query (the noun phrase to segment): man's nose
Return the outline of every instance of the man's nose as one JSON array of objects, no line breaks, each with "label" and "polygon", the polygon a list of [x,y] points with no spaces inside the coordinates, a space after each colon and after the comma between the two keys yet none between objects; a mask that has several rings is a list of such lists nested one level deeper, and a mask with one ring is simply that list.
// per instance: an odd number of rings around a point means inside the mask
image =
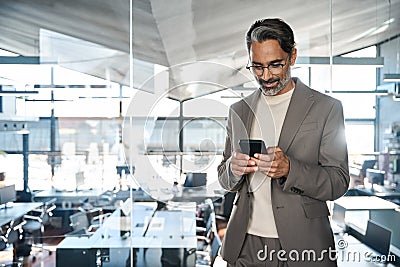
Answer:
[{"label": "man's nose", "polygon": [[262,74],[261,78],[265,80],[267,80],[271,78],[272,76],[272,75],[269,69],[268,68],[264,68],[263,74]]}]

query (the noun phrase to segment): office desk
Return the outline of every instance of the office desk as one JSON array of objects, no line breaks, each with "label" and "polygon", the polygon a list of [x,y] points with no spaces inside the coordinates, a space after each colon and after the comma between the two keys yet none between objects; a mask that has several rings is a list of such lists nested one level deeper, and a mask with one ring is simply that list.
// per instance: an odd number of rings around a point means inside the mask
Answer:
[{"label": "office desk", "polygon": [[[396,213],[396,210],[399,206],[391,202],[375,196],[350,196],[348,197],[342,197],[334,202],[333,215],[333,220],[341,226],[351,230],[350,232],[356,236],[362,237],[365,233],[368,220],[372,219],[382,212]],[[360,253],[361,261],[357,262],[350,261],[348,260],[338,261],[339,266],[347,267],[348,266],[383,266],[373,262],[369,262],[363,258],[365,252],[376,252],[372,249],[353,237],[349,237],[345,240],[348,245],[347,251]],[[336,240],[342,236],[340,235],[335,235]],[[391,247],[390,252],[395,252]],[[396,266],[388,264],[387,266]]]},{"label": "office desk", "polygon": [[95,202],[104,192],[103,190],[95,189],[91,190],[69,191],[60,191],[53,189],[47,190],[36,193],[33,198],[36,201],[40,201],[44,202],[49,200],[55,198],[57,199],[55,203],[57,207],[54,211],[54,217],[61,217],[61,227],[64,231],[68,231],[70,229],[69,222],[69,216],[76,212],[78,207],[82,206],[84,201]]},{"label": "office desk", "polygon": [[157,211],[153,217],[145,234],[146,244],[142,247],[151,248],[197,248],[196,223],[195,212],[185,210],[181,211],[177,210],[170,210],[168,211]]},{"label": "office desk", "polygon": [[374,189],[368,188],[358,188],[356,189],[360,196],[376,196],[386,200],[397,201],[396,203],[400,202],[400,192],[393,189],[388,189],[382,186],[376,185],[374,185]]},{"label": "office desk", "polygon": [[[356,221],[355,225],[359,227],[356,217],[360,217],[360,214],[364,215],[361,217],[365,217],[368,219],[362,218],[361,224],[366,224],[372,210],[393,210],[399,207],[399,206],[391,202],[375,196],[344,196],[334,201],[333,213],[332,218],[334,222],[344,229],[346,226],[346,221],[348,221],[348,217],[357,212],[357,216],[352,216]],[[347,212],[352,212],[348,215]],[[360,228],[366,228],[366,226]],[[366,212],[367,214],[363,214]]]},{"label": "office desk", "polygon": [[141,248],[193,248],[197,246],[196,229],[196,224],[195,211],[181,211],[177,210],[159,211],[155,211],[156,207],[156,203],[151,203],[141,202],[133,204],[133,216],[131,237],[126,239],[120,238],[120,223],[119,210],[113,213],[100,228],[94,234],[91,238],[94,240],[93,247],[98,248],[124,248],[128,247]]},{"label": "office desk", "polygon": [[148,224],[155,212],[157,205],[155,202],[141,202],[137,203],[133,203],[132,211],[133,213],[133,220],[131,223],[131,234],[130,238],[124,239],[120,238],[120,209],[117,209],[93,235],[91,238],[93,240],[92,247],[99,248],[128,248],[132,246],[136,247],[140,247],[143,242],[145,232],[148,226]]},{"label": "office desk", "polygon": [[[133,189],[132,192],[132,197],[135,202],[152,202],[155,200],[150,196],[146,193],[147,192],[141,190]],[[129,198],[131,197],[131,195],[130,190],[121,190],[113,194],[113,199],[116,201],[120,200],[124,201]]]},{"label": "office desk", "polygon": [[125,266],[127,260],[130,254],[132,244],[137,243],[141,244],[141,238],[143,238],[145,230],[157,206],[155,202],[148,203],[145,202],[133,203],[132,211],[133,215],[132,228],[133,230],[130,238],[124,239],[120,238],[120,209],[117,209],[91,237],[67,237],[57,246],[56,259],[56,267],[82,266],[95,267],[98,259],[103,255],[105,258],[102,266]]},{"label": "office desk", "polygon": [[40,207],[44,204],[40,202],[29,202],[27,203],[12,203],[10,207],[0,209],[0,226],[6,225],[12,221],[22,217],[29,212]]},{"label": "office desk", "polygon": [[176,257],[181,257],[186,262],[190,262],[189,266],[194,266],[195,258],[193,253],[189,258],[185,253],[191,249],[195,249],[197,245],[195,217],[195,204],[193,210],[187,210],[189,206],[185,205],[185,210],[179,210],[155,211],[157,204],[155,203],[138,202],[133,204],[133,211],[132,232],[130,237],[125,239],[120,238],[120,209],[116,210],[94,234],[88,239],[80,239],[85,241],[81,242],[76,238],[72,239],[68,237],[61,242],[57,249],[57,267],[72,266],[77,264],[73,256],[80,258],[85,254],[87,258],[83,261],[95,262],[99,254],[102,255],[104,260],[102,266],[124,266],[129,259],[132,252],[134,252],[139,266],[150,266],[152,267],[161,266],[161,258],[165,257],[172,254]]},{"label": "office desk", "polygon": [[223,197],[225,193],[221,193],[220,190],[213,190],[205,188],[193,188],[187,187],[185,188],[180,188],[182,191],[174,195],[171,201],[182,202],[195,202],[198,204],[204,202],[205,199],[212,199],[213,201]]},{"label": "office desk", "polygon": [[57,198],[56,204],[66,208],[71,207],[72,204],[81,204],[85,200],[89,200],[89,202],[95,201],[106,191],[98,189],[87,190],[71,191],[60,191],[53,189],[47,190],[39,192],[34,195],[34,200],[39,201],[46,201],[53,198]]},{"label": "office desk", "polygon": [[346,210],[374,210],[391,209],[395,209],[399,206],[391,202],[385,200],[381,198],[374,196],[346,196],[338,199],[334,201],[334,205],[338,205]]}]

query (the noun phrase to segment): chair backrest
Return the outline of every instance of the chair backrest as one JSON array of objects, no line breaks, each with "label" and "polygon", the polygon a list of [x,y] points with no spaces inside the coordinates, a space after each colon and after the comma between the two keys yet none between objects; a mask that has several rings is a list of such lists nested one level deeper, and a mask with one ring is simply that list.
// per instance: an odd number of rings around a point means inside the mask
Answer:
[{"label": "chair backrest", "polygon": [[211,261],[211,265],[213,264],[218,254],[218,252],[222,244],[221,240],[217,233],[215,231],[213,240],[211,244],[210,257]]},{"label": "chair backrest", "polygon": [[72,227],[74,231],[83,230],[87,230],[89,227],[89,221],[87,216],[85,212],[79,212],[69,216],[69,217],[71,224]]},{"label": "chair backrest", "polygon": [[53,215],[52,212],[56,207],[55,203],[57,200],[58,199],[54,198],[47,201],[44,203],[42,212],[41,216],[40,216],[42,220],[42,224],[46,225],[49,221],[51,216]]},{"label": "chair backrest", "polygon": [[391,239],[391,231],[377,224],[370,220],[369,219],[367,226],[367,228],[364,243],[383,255],[389,255],[389,251]]},{"label": "chair backrest", "polygon": [[200,211],[201,215],[200,215],[204,220],[204,222],[206,225],[212,213],[214,213],[214,208],[212,200],[207,199],[206,198],[205,203],[202,207]]},{"label": "chair backrest", "polygon": [[209,216],[209,217],[206,224],[206,232],[215,231],[217,230],[216,226],[216,222],[215,213],[211,213]]},{"label": "chair backrest", "polygon": [[8,240],[7,239],[5,236],[0,236],[0,251],[5,250],[7,247]]}]

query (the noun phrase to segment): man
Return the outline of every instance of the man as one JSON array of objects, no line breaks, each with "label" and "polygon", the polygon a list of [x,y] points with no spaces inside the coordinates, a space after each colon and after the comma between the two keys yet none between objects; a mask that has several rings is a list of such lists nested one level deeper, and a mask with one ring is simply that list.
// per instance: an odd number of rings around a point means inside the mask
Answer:
[{"label": "man", "polygon": [[[347,151],[344,130],[344,121],[341,102],[311,89],[302,83],[299,79],[291,77],[290,66],[294,66],[297,54],[292,28],[280,19],[265,19],[257,21],[251,26],[246,35],[249,58],[248,68],[261,87],[249,96],[231,106],[228,117],[226,143],[222,161],[218,168],[219,180],[222,187],[230,191],[237,192],[221,251],[222,256],[230,266],[325,266],[336,266],[333,237],[328,218],[329,212],[325,201],[337,199],[347,191],[349,182]],[[263,139],[268,146],[266,154],[247,155],[242,153],[238,143],[240,139]]]}]

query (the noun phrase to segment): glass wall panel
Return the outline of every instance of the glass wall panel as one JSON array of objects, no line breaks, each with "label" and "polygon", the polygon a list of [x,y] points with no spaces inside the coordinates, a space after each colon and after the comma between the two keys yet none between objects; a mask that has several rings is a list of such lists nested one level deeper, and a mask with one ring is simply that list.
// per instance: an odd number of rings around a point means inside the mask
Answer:
[{"label": "glass wall panel", "polygon": [[362,119],[375,119],[376,115],[375,104],[376,106],[376,95],[367,93],[336,93],[331,96],[341,101],[343,106],[344,113],[345,119],[355,119],[353,118]]},{"label": "glass wall panel", "polygon": [[374,152],[374,130],[375,128],[373,123],[346,123],[346,138],[348,146],[348,151],[351,156],[366,153],[366,154]]},{"label": "glass wall panel", "polygon": [[[17,127],[0,132],[0,151],[6,151],[0,154],[0,172],[5,174],[5,183],[12,183],[19,192],[17,196],[18,201],[29,201],[22,203],[14,203],[15,206],[33,207],[25,212],[40,219],[35,222],[42,222],[44,226],[43,238],[38,239],[42,226],[32,232],[22,225],[21,232],[23,238],[14,244],[17,253],[14,261],[32,262],[32,256],[28,257],[32,244],[32,254],[45,266],[55,266],[55,253],[49,256],[47,250],[66,249],[62,254],[66,257],[56,260],[67,266],[89,265],[101,261],[91,243],[79,242],[73,245],[74,249],[90,251],[84,263],[68,255],[68,242],[82,236],[91,236],[87,240],[96,240],[94,231],[112,213],[119,209],[120,203],[128,198],[132,182],[128,174],[130,170],[125,162],[122,143],[122,131],[123,111],[127,109],[127,101],[153,72],[153,63],[138,59],[133,61],[135,80],[130,88],[129,32],[130,0],[119,0],[108,3],[97,1],[88,2],[76,1],[65,2],[56,0],[44,3],[32,3],[28,1],[3,1],[0,5],[1,14],[0,27],[8,35],[3,35],[2,48],[20,57],[0,59],[1,85],[8,84],[1,89],[23,92],[4,98],[0,96],[0,122],[6,121],[13,128],[13,121]],[[115,249],[103,256],[112,260],[111,266],[129,266],[129,241],[123,250]],[[120,223],[117,228],[111,229],[107,236],[120,240]],[[11,250],[5,249],[12,257],[1,257],[0,266],[13,260],[13,251],[10,245]],[[22,216],[11,220],[11,224],[25,221],[30,225],[30,219]],[[43,240],[42,252],[33,248]],[[109,251],[110,243],[98,247]],[[20,251],[28,251],[24,260]],[[14,225],[0,225],[3,230]],[[18,64],[3,64],[3,60]],[[44,212],[35,213],[36,208]]]}]

